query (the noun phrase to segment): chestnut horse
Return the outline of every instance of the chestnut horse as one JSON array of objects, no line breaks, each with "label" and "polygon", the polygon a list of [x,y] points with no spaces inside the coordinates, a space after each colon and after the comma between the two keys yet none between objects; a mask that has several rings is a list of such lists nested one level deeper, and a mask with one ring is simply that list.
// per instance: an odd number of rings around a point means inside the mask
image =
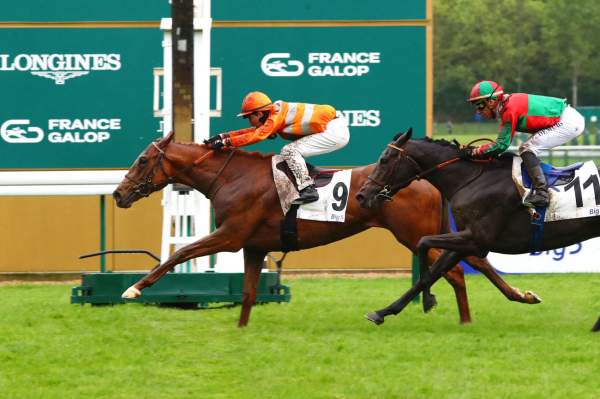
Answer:
[{"label": "chestnut horse", "polygon": [[[136,160],[113,194],[119,208],[129,208],[133,202],[175,182],[193,187],[211,199],[214,208],[216,230],[207,236],[174,252],[166,262],[155,267],[147,275],[124,292],[123,298],[139,298],[143,289],[150,286],[178,264],[197,257],[223,252],[235,252],[243,248],[245,265],[242,307],[238,326],[245,326],[248,322],[251,309],[256,297],[256,290],[264,258],[268,252],[281,250],[280,225],[283,215],[272,176],[271,156],[237,150],[212,151],[204,145],[175,143],[171,134],[150,144]],[[347,214],[344,223],[298,220],[298,241],[300,250],[334,242],[372,227],[381,227],[390,230],[399,242],[414,252],[418,241],[422,236],[446,232],[440,193],[427,183],[415,182],[378,210],[367,210],[360,207],[352,194],[348,196]],[[485,259],[472,257],[467,259],[468,263],[485,274],[510,300],[526,303],[539,303],[535,294],[528,292],[524,294],[506,284]],[[470,317],[462,267],[456,266],[445,275],[456,293],[461,323],[470,322]],[[372,165],[353,169],[350,191],[355,193],[375,167]],[[439,255],[439,251],[434,250],[427,254],[427,263],[432,264]],[[429,298],[427,309],[435,304],[434,298]]]}]

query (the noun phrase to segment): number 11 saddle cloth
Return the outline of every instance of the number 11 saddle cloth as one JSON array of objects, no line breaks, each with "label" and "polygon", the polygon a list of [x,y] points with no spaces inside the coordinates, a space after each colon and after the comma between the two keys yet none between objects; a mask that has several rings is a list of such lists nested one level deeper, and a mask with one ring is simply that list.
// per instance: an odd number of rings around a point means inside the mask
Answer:
[{"label": "number 11 saddle cloth", "polygon": [[[600,181],[598,170],[593,161],[586,161],[563,167],[556,167],[545,163],[541,164],[549,188],[550,202],[545,214],[544,221],[549,222],[569,219],[600,216]],[[532,187],[531,182],[521,158],[516,155],[513,159],[512,178],[522,199],[528,194]]]}]

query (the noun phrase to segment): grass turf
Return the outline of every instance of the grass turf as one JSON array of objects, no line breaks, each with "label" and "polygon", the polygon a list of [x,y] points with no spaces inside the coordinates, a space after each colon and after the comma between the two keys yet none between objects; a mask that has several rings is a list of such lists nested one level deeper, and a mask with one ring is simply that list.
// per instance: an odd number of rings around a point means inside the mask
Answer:
[{"label": "grass turf", "polygon": [[467,277],[474,324],[459,326],[454,296],[445,282],[434,286],[440,305],[430,314],[421,314],[420,306],[410,305],[400,316],[387,318],[385,325],[377,327],[362,319],[365,312],[385,306],[410,285],[407,278],[350,279],[346,278],[305,278],[288,281],[294,298],[290,304],[271,304],[255,307],[248,329],[235,328],[240,308],[185,310],[133,304],[108,307],[69,305],[70,285],[30,285],[0,286],[0,398],[11,398],[233,398],[553,398],[599,398],[600,334],[589,330],[600,314],[600,275],[556,275],[505,276],[510,283],[524,289],[532,289],[545,300],[541,305],[525,305],[508,302],[481,276]]}]

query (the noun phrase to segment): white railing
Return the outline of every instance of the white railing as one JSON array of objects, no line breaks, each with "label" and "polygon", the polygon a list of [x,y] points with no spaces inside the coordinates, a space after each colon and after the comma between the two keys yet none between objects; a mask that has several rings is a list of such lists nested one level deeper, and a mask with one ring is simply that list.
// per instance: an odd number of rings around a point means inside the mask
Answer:
[{"label": "white railing", "polygon": [[60,195],[100,195],[111,194],[123,179],[128,170],[95,170],[91,171],[8,171],[0,172],[0,196],[37,196]]},{"label": "white railing", "polygon": [[[600,157],[600,145],[568,145],[556,147],[550,150],[545,150],[541,151],[540,157],[545,159],[550,158],[554,159],[575,158],[580,158],[584,160]],[[518,146],[511,146],[508,150],[517,153],[518,151]]]}]

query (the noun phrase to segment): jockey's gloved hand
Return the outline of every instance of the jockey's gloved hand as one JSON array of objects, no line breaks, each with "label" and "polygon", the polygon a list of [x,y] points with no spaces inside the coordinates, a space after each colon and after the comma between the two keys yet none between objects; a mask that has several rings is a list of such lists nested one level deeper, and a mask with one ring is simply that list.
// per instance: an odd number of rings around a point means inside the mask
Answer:
[{"label": "jockey's gloved hand", "polygon": [[463,159],[468,160],[476,158],[476,155],[475,148],[471,147],[464,147],[460,149],[459,154],[459,158]]},{"label": "jockey's gloved hand", "polygon": [[204,144],[213,149],[219,149],[225,146],[227,147],[231,146],[230,135],[226,133],[222,133],[203,141],[205,142],[204,143]]},{"label": "jockey's gloved hand", "polygon": [[218,141],[221,141],[222,139],[219,134],[215,136],[211,137],[208,139],[206,139],[203,141],[206,146],[212,147],[212,143],[213,144]]},{"label": "jockey's gloved hand", "polygon": [[212,143],[209,144],[209,146],[211,149],[215,149],[217,150],[222,148],[225,147],[225,143],[221,140],[217,140]]}]

